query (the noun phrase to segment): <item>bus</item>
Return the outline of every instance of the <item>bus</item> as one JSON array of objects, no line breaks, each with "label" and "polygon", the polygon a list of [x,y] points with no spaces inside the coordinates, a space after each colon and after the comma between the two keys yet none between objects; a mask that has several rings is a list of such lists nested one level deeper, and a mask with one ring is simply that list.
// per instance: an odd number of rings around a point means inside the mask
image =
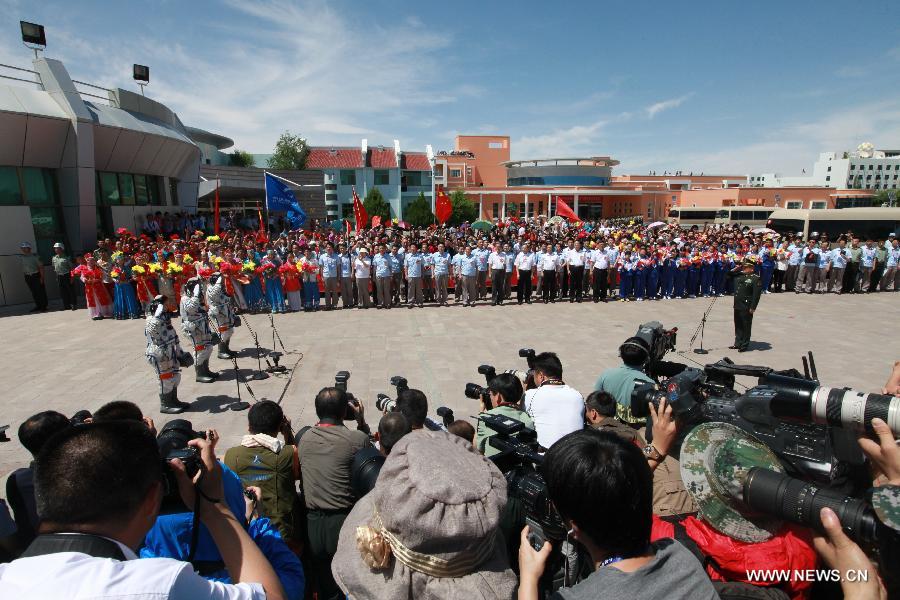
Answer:
[{"label": "bus", "polygon": [[716,215],[715,222],[721,224],[736,224],[741,226],[756,227],[765,227],[769,218],[775,207],[753,206],[741,206],[739,207],[722,207],[716,211]]},{"label": "bus", "polygon": [[861,239],[884,240],[891,232],[900,235],[900,207],[896,208],[856,208],[834,209],[777,209],[770,216],[766,224],[767,227],[783,235],[800,233],[805,240],[812,234],[822,235],[827,234],[832,241],[841,235],[851,231]]},{"label": "bus", "polygon": [[668,213],[669,223],[689,227],[695,225],[702,226],[716,223],[716,215],[717,209],[714,207],[675,207]]}]

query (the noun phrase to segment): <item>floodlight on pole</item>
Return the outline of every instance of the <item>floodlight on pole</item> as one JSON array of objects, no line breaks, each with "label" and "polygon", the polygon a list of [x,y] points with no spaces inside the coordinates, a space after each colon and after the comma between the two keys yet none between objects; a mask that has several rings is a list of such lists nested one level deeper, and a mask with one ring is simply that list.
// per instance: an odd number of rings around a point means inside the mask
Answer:
[{"label": "floodlight on pole", "polygon": [[144,87],[149,84],[150,76],[150,68],[144,65],[134,64],[133,67],[133,78],[141,88],[142,96],[144,95]]},{"label": "floodlight on pole", "polygon": [[28,48],[34,50],[36,60],[39,57],[38,52],[43,50],[46,46],[46,39],[44,26],[39,24],[22,21],[20,21],[20,27],[23,44]]}]

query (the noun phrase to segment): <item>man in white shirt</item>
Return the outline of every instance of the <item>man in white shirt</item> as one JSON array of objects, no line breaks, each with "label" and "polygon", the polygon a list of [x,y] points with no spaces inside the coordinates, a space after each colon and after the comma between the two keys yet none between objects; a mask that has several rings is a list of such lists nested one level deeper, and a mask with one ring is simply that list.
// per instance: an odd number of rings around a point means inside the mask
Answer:
[{"label": "man in white shirt", "polygon": [[491,277],[492,297],[492,305],[502,305],[502,301],[504,297],[506,254],[501,250],[499,242],[494,249],[490,252],[488,259],[488,265]]},{"label": "man in white shirt", "polygon": [[536,266],[536,256],[532,251],[529,243],[525,242],[520,253],[519,252],[515,259],[514,265],[516,276],[518,280],[517,289],[517,302],[521,305],[524,301],[531,305],[532,274]]},{"label": "man in white shirt", "polygon": [[584,272],[585,268],[585,254],[583,251],[581,241],[574,241],[574,248],[569,250],[566,255],[565,262],[565,267],[568,274],[569,286],[569,302],[582,302]]},{"label": "man in white shirt", "polygon": [[596,303],[600,301],[606,302],[608,289],[608,276],[610,263],[607,250],[599,244],[592,252],[590,256],[590,262],[592,274],[593,292],[593,301]]},{"label": "man in white shirt", "polygon": [[199,451],[199,469],[192,483],[183,464],[179,459],[171,463],[183,503],[194,508],[212,537],[235,585],[209,581],[196,574],[191,564],[167,558],[138,559],[134,553],[157,518],[164,491],[162,468],[155,438],[143,423],[117,421],[70,428],[48,440],[35,463],[35,484],[38,514],[42,522],[41,533],[19,559],[0,566],[0,598],[63,600],[67,598],[120,599],[212,598],[219,600],[280,600],[286,597],[276,573],[224,501],[222,470],[215,458],[216,431],[208,431],[208,440],[192,439],[187,445]]},{"label": "man in white shirt", "polygon": [[525,393],[524,410],[532,417],[540,446],[548,450],[557,440],[571,432],[584,428],[584,399],[579,392],[562,382],[562,366],[557,354],[550,352],[545,352],[535,356],[531,362],[536,388]]}]

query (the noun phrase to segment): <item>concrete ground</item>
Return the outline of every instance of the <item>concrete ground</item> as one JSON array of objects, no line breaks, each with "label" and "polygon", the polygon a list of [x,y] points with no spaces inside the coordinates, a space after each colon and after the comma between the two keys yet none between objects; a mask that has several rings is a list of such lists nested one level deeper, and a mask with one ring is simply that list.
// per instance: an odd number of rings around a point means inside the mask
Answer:
[{"label": "concrete ground", "polygon": [[[352,310],[275,316],[275,322],[288,353],[281,362],[294,368],[293,377],[279,376],[249,383],[257,398],[280,399],[295,428],[315,422],[313,399],[319,388],[332,384],[336,370],[351,370],[349,390],[365,403],[373,429],[379,420],[373,405],[377,392],[394,393],[388,381],[393,374],[407,377],[410,386],[426,392],[432,417],[438,405],[450,406],[461,419],[476,414],[478,403],[463,396],[465,382],[485,382],[476,372],[477,365],[489,362],[499,370],[526,368],[516,350],[527,347],[560,354],[566,382],[587,394],[601,370],[619,364],[616,347],[645,321],[655,320],[679,329],[676,353],[666,356],[672,360],[712,362],[727,355],[739,363],[802,369],[800,356],[813,349],[821,381],[828,386],[846,386],[868,391],[880,390],[900,352],[897,323],[900,294],[884,293],[861,296],[814,296],[789,294],[763,296],[753,327],[753,351],[742,354],[726,349],[733,341],[732,298],[717,299],[706,326],[705,346],[712,351],[706,357],[689,352],[689,340],[711,300],[703,299],[624,303],[490,306],[378,310]],[[5,349],[0,356],[4,401],[0,424],[10,424],[9,441],[0,444],[0,477],[31,459],[16,439],[16,430],[25,417],[51,408],[70,416],[82,407],[92,410],[115,398],[136,402],[160,426],[170,418],[159,413],[155,374],[144,359],[143,321],[90,321],[85,311],[0,316],[0,335]],[[237,398],[232,364],[213,358],[211,366],[224,371],[220,381],[208,385],[193,382],[193,366],[184,371],[179,397],[195,404],[185,416],[198,428],[217,428],[221,434],[221,451],[238,443],[246,427],[246,412],[230,412],[227,406]],[[248,327],[237,328],[231,348],[243,350],[238,361],[241,379],[248,377],[257,364]],[[249,324],[258,332],[263,349],[273,348],[268,315],[249,315]]]}]

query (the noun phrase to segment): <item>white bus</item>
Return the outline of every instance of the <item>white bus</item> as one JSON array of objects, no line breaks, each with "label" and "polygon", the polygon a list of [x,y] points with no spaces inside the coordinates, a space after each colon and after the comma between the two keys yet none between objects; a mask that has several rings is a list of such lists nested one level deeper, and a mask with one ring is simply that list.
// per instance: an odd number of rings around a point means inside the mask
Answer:
[{"label": "white bus", "polygon": [[777,209],[770,215],[766,226],[783,235],[801,233],[806,240],[813,233],[820,235],[826,234],[833,240],[849,231],[861,239],[884,240],[892,232],[900,237],[900,208],[846,208],[844,209]]},{"label": "white bus", "polygon": [[695,225],[701,226],[714,224],[716,221],[716,215],[717,209],[714,207],[675,207],[668,214],[669,223],[689,227]]},{"label": "white bus", "polygon": [[764,227],[772,212],[776,210],[776,207],[753,206],[741,206],[739,207],[724,207],[717,209],[715,222],[722,224],[736,224],[741,226],[758,227]]}]

